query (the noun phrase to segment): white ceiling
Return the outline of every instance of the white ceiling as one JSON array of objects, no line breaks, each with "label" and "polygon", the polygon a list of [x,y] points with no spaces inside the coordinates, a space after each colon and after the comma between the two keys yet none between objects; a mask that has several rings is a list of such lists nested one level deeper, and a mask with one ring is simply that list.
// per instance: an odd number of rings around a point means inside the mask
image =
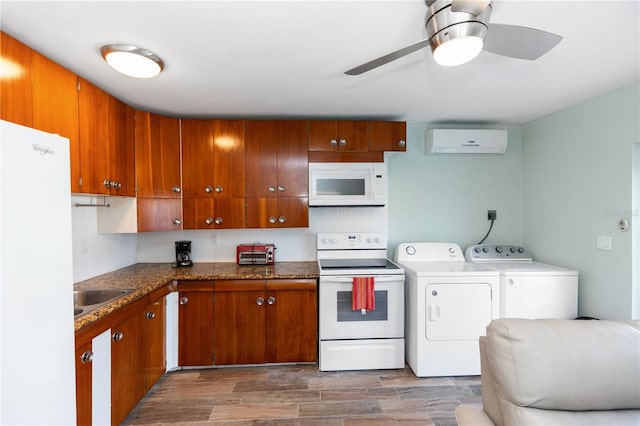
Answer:
[{"label": "white ceiling", "polygon": [[[483,52],[472,62],[452,69],[436,65],[428,48],[359,76],[346,76],[344,71],[424,38],[425,3],[421,0],[407,1],[107,1],[41,1],[0,1],[0,27],[7,33],[96,84],[122,100],[138,108],[180,117],[311,118],[382,118],[427,123],[491,123],[520,124],[634,82],[640,79],[640,1],[494,1],[491,22],[533,27],[564,36],[562,43],[536,61],[525,61]],[[98,52],[101,45],[112,42],[136,44],[160,55],[167,64],[164,72],[155,79],[139,80],[121,76],[107,66]]]}]

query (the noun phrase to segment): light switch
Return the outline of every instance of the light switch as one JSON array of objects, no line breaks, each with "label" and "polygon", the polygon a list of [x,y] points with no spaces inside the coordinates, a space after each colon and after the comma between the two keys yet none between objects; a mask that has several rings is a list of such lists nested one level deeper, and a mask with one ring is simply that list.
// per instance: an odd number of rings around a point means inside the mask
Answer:
[{"label": "light switch", "polygon": [[606,250],[611,251],[612,249],[612,237],[606,236],[597,236],[597,243],[596,248],[600,250]]}]

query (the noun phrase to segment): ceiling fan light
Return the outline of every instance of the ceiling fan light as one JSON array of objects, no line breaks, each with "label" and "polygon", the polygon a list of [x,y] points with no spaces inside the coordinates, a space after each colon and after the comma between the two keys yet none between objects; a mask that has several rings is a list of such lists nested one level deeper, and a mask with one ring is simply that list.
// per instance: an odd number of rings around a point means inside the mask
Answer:
[{"label": "ceiling fan light", "polygon": [[149,51],[132,45],[118,44],[103,45],[100,50],[104,59],[112,68],[121,73],[128,76],[138,78],[151,78],[156,76],[164,69],[164,63],[161,58]]},{"label": "ceiling fan light", "polygon": [[433,52],[434,59],[439,65],[446,66],[457,66],[468,62],[474,59],[481,51],[483,47],[483,41],[482,37],[472,36],[463,37],[451,39],[437,46]]}]

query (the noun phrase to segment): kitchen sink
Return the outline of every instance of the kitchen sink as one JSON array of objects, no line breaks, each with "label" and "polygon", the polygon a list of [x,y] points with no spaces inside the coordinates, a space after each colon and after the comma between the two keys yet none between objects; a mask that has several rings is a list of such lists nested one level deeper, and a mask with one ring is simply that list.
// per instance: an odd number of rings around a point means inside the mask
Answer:
[{"label": "kitchen sink", "polygon": [[107,289],[92,289],[76,290],[73,292],[74,300],[74,316],[98,307],[99,306],[133,291],[133,289],[113,288]]}]

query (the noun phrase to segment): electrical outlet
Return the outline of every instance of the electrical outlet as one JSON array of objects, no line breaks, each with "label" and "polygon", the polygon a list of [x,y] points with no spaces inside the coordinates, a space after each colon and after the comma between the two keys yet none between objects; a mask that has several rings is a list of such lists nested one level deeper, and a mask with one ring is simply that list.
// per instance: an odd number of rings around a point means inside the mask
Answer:
[{"label": "electrical outlet", "polygon": [[496,210],[488,210],[487,213],[487,220],[496,220],[497,218],[497,214]]},{"label": "electrical outlet", "polygon": [[216,233],[211,233],[210,236],[210,245],[217,245],[218,241],[218,234]]}]

